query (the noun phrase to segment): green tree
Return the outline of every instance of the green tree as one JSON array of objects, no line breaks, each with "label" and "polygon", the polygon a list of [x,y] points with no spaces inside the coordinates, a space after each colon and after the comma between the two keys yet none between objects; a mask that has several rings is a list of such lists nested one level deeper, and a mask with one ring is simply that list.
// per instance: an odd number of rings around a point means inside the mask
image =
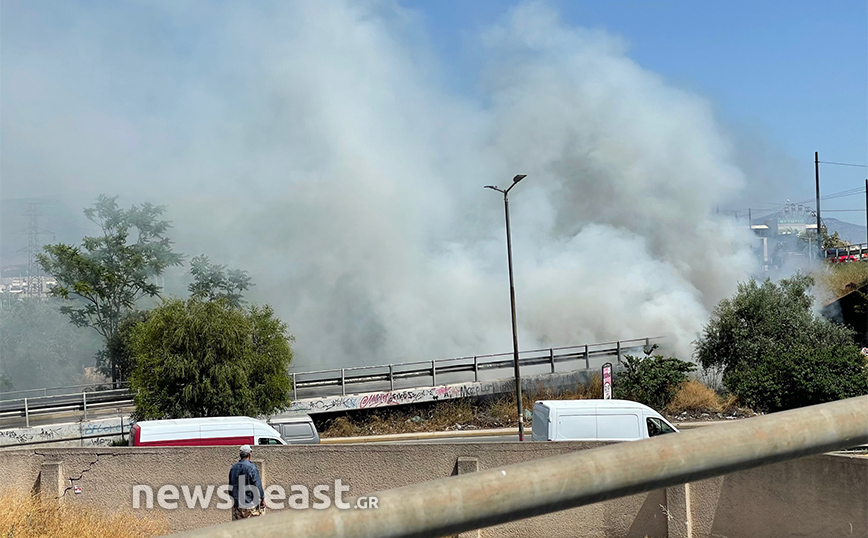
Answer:
[{"label": "green tree", "polygon": [[225,265],[212,264],[206,255],[195,256],[191,261],[191,273],[195,281],[188,286],[191,297],[206,300],[224,299],[234,306],[239,306],[244,304],[241,293],[251,286],[251,280],[246,271],[227,269]]},{"label": "green tree", "polygon": [[668,403],[672,400],[680,385],[687,380],[687,374],[697,369],[694,364],[671,357],[667,358],[661,355],[648,356],[656,346],[647,351],[645,358],[626,355],[624,361],[625,370],[619,373],[614,384],[616,397],[639,402],[658,410],[663,410]]},{"label": "green tree", "polygon": [[292,357],[291,338],[284,323],[277,319],[269,306],[239,308],[222,299],[207,301],[198,298],[165,300],[162,305],[151,311],[147,321],[134,326],[130,345],[137,364],[129,381],[135,397],[137,419],[152,419],[239,415],[254,416],[272,413],[289,403],[291,381],[288,370]]},{"label": "green tree", "polygon": [[[114,364],[118,381],[127,381],[135,368],[135,358],[130,347],[130,343],[133,330],[137,324],[147,321],[150,311],[134,310],[123,315],[114,333],[104,349],[97,353],[97,363],[102,374],[107,376],[111,376],[111,365]],[[113,364],[111,358],[115,359]]]},{"label": "green tree", "polygon": [[[798,273],[791,278],[775,283],[768,279],[761,284],[752,279],[740,285],[734,296],[719,303],[696,345],[696,357],[703,367],[722,369],[724,386],[747,402],[752,402],[762,408],[775,409],[795,406],[794,402],[801,401],[801,406],[814,402],[813,391],[802,391],[809,385],[780,381],[791,376],[802,375],[806,372],[796,365],[801,361],[819,357],[845,357],[852,354],[841,351],[853,348],[853,331],[844,326],[814,315],[812,311],[813,298],[809,291],[814,282],[811,276]],[[774,396],[767,402],[762,402],[755,397],[760,387],[776,368],[788,368],[787,372],[780,372],[774,383],[796,392],[785,398]],[[775,403],[775,398],[788,403]]]},{"label": "green tree", "polygon": [[147,203],[125,209],[118,208],[117,198],[100,195],[93,207],[85,209],[85,216],[100,227],[102,235],[83,238],[81,246],[62,244],[47,245],[38,259],[43,269],[57,279],[58,283],[52,290],[52,295],[72,300],[60,308],[76,326],[93,328],[103,337],[107,352],[103,357],[107,358],[113,382],[118,380],[116,358],[108,353],[108,346],[113,338],[124,313],[131,311],[141,297],[156,297],[161,289],[155,279],[168,267],[182,264],[182,256],[172,251],[171,242],[166,235],[170,223],[159,218],[165,208]]},{"label": "green tree", "polygon": [[752,279],[745,283],[739,284],[737,293],[731,298],[722,300],[714,310],[711,320],[707,323],[699,340],[695,343],[697,360],[706,368],[723,367],[725,384],[727,374],[741,367],[751,368],[762,362],[762,356],[797,347],[815,347],[820,348],[848,346],[853,344],[853,332],[849,329],[812,313],[813,298],[808,292],[814,281],[811,276],[798,273],[791,278],[775,283],[767,278],[761,285]]},{"label": "green tree", "polygon": [[751,408],[772,412],[868,394],[868,363],[857,346],[852,346],[819,348],[800,346],[785,350],[779,348],[771,351],[753,368],[737,368],[729,373],[727,380],[730,390]]},{"label": "green tree", "polygon": [[59,310],[59,299],[47,300],[32,298],[21,298],[9,302],[0,311],[0,375],[18,390],[76,384],[83,373],[85,365],[92,364],[94,354],[100,347],[99,337],[94,333],[71,325]]},{"label": "green tree", "polygon": [[826,234],[824,229],[822,245],[823,249],[836,248],[848,247],[850,243],[840,238],[839,233],[836,231],[831,235]]}]

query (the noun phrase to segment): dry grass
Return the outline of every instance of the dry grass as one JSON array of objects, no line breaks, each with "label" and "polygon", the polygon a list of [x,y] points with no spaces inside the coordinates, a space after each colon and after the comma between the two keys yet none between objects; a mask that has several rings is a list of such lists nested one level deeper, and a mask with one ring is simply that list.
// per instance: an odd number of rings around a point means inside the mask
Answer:
[{"label": "dry grass", "polygon": [[674,414],[685,412],[702,412],[715,413],[723,411],[722,403],[719,397],[714,390],[695,380],[688,380],[682,384],[672,400],[666,407],[666,412]]},{"label": "dry grass", "polygon": [[[336,417],[318,425],[322,438],[372,435],[511,427],[518,426],[518,413],[514,394],[481,400],[463,399],[434,403],[382,408],[362,413],[357,412]],[[535,401],[546,399],[577,399],[600,398],[602,394],[602,381],[599,375],[594,375],[586,386],[581,384],[558,393],[541,385],[534,390],[524,392],[522,398],[524,410],[532,410]]]},{"label": "dry grass", "polygon": [[825,288],[831,293],[832,299],[837,299],[859,287],[868,281],[868,263],[862,262],[851,262],[847,263],[832,264],[825,267],[824,270],[813,273],[817,283]]},{"label": "dry grass", "polygon": [[[379,408],[373,410],[351,412],[316,423],[322,438],[442,431],[447,431],[513,427],[518,426],[518,414],[514,394],[505,394],[498,397],[484,399],[466,399]],[[753,411],[739,407],[735,396],[720,396],[711,388],[699,381],[691,380],[684,383],[664,411],[671,416],[679,415],[680,420],[697,420],[753,416]],[[531,411],[536,400],[559,399],[589,399],[602,397],[602,379],[596,374],[589,382],[557,392],[541,385],[523,393],[523,406],[526,412]]]},{"label": "dry grass", "polygon": [[5,492],[0,497],[0,536],[11,538],[103,538],[109,536],[113,538],[148,538],[168,533],[168,525],[165,520],[153,517],[147,518],[138,518],[130,514],[98,510],[77,505],[66,505],[62,503],[42,503],[38,498],[19,491]]}]

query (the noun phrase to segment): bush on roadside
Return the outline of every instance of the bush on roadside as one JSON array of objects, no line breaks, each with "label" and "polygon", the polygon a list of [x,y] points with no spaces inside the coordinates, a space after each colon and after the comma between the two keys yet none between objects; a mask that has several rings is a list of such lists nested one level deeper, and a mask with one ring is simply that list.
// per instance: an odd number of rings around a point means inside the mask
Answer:
[{"label": "bush on roadside", "polygon": [[687,379],[687,374],[697,369],[694,364],[671,357],[667,358],[661,355],[641,357],[625,355],[624,365],[626,370],[618,374],[614,384],[616,398],[631,400],[642,403],[658,410],[663,410],[674,397],[679,388]]},{"label": "bush on roadside", "polygon": [[727,386],[743,403],[756,409],[773,412],[868,394],[868,364],[857,346],[821,347],[801,346],[785,350],[775,349],[762,356],[761,360],[751,368],[738,368],[726,374],[724,381]]}]

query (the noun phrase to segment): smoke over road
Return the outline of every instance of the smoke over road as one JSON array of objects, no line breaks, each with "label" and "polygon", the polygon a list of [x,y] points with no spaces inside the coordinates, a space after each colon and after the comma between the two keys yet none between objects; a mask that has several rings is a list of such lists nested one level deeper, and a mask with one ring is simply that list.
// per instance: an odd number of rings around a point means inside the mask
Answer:
[{"label": "smoke over road", "polygon": [[[124,205],[146,200],[167,205],[178,250],[249,271],[255,283],[247,299],[272,304],[296,337],[296,365],[300,368],[369,364],[509,350],[511,342],[502,196],[482,188],[486,184],[507,186],[517,172],[529,176],[510,193],[520,345],[525,348],[665,334],[674,335],[684,355],[715,304],[753,270],[748,232],[713,210],[740,194],[746,179],[707,101],[673,86],[632,61],[618,36],[566,26],[552,9],[540,4],[523,4],[473,38],[480,64],[478,92],[470,96],[451,89],[448,66],[429,47],[416,14],[388,2],[333,2],[183,4],[175,2],[99,6],[3,4],[3,197],[74,195],[76,204],[90,203],[98,193],[119,194]],[[180,294],[184,283],[169,283]]]}]

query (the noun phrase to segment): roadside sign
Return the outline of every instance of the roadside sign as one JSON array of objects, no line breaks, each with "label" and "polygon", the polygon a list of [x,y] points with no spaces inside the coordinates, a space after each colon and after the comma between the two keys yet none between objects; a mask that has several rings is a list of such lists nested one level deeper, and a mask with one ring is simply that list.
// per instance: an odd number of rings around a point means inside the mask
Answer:
[{"label": "roadside sign", "polygon": [[602,367],[603,391],[603,399],[612,399],[613,395],[612,376],[612,363],[605,363]]}]

